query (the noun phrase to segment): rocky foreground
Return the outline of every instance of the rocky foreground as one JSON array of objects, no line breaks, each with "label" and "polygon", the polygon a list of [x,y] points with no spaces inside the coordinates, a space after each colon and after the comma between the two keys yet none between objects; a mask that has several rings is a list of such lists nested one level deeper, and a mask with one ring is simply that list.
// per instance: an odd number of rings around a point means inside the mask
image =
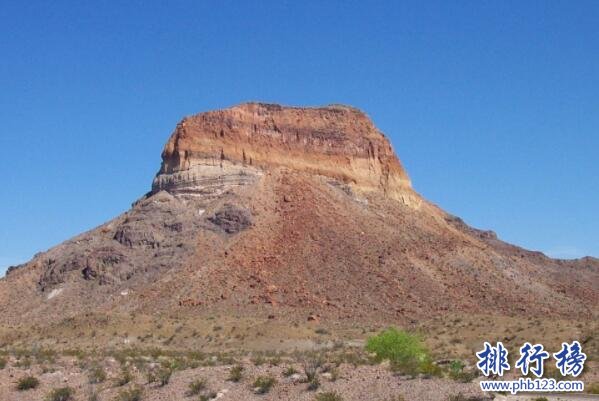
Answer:
[{"label": "rocky foreground", "polygon": [[[54,390],[67,387],[71,389],[71,400],[128,401],[142,400],[153,401],[203,400],[216,399],[235,401],[256,400],[267,400],[378,401],[382,400],[395,401],[405,400],[426,401],[450,400],[450,396],[457,400],[482,400],[490,398],[481,393],[476,382],[464,383],[446,378],[430,377],[418,377],[414,378],[393,374],[385,365],[371,365],[359,360],[351,361],[357,365],[339,360],[337,364],[326,363],[315,369],[316,381],[308,381],[306,374],[306,362],[293,362],[276,357],[241,358],[235,363],[215,357],[197,361],[189,366],[180,366],[166,379],[159,374],[162,365],[175,362],[164,356],[155,360],[150,356],[133,360],[116,357],[97,358],[93,361],[82,357],[62,357],[45,363],[28,366],[21,360],[11,359],[9,366],[0,371],[0,398],[4,401],[36,401],[47,398]],[[19,390],[19,382],[30,375],[40,381],[36,388]],[[260,377],[265,384],[255,384]],[[152,371],[159,372],[155,377],[150,376]],[[272,385],[265,379],[272,379]],[[334,393],[338,398],[332,398]]]}]

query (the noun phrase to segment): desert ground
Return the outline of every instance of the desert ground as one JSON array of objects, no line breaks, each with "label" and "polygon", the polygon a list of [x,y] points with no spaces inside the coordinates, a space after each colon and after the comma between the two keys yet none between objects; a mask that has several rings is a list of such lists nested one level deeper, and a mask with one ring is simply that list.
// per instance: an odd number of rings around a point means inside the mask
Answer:
[{"label": "desert ground", "polygon": [[[509,350],[514,350],[523,340],[543,342],[547,349],[557,348],[562,341],[577,339],[583,343],[589,359],[582,377],[589,395],[598,390],[596,324],[589,327],[564,320],[544,320],[458,314],[429,320],[405,329],[423,339],[437,367],[429,373],[408,374],[392,369],[388,362],[376,361],[363,345],[383,327],[362,327],[340,330],[321,321],[296,327],[296,337],[288,337],[291,329],[270,320],[232,327],[226,320],[206,319],[203,326],[181,328],[181,321],[164,322],[156,329],[157,337],[128,342],[119,333],[124,330],[134,333],[133,326],[113,328],[115,335],[122,342],[120,346],[98,347],[92,337],[84,335],[75,349],[64,343],[33,345],[29,342],[6,344],[2,347],[0,362],[0,400],[101,401],[170,400],[297,400],[334,401],[345,400],[368,401],[483,400],[492,398],[510,400],[557,400],[556,395],[522,394],[515,396],[480,392],[478,383],[482,378],[474,367],[474,352],[482,347],[482,341],[503,341]],[[463,375],[452,375],[448,364],[457,359],[464,364]],[[26,377],[34,377],[40,383],[32,389],[18,390],[20,384]],[[70,388],[69,399],[56,398],[56,389]],[[198,342],[196,346],[187,345],[194,330]],[[575,396],[562,396],[561,400],[586,399]],[[235,337],[236,330],[248,335]],[[494,337],[492,333],[503,333],[501,338]],[[557,373],[546,367],[549,376]],[[517,377],[511,371],[505,378]],[[199,334],[209,329],[211,334]]]}]

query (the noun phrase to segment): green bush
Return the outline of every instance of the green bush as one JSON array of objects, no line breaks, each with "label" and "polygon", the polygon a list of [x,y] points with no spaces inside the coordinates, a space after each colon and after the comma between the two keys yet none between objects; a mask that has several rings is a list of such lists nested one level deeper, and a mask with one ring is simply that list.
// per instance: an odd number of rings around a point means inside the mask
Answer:
[{"label": "green bush", "polygon": [[315,396],[315,401],[343,401],[343,398],[339,393],[335,392],[322,392],[324,393],[320,393]]},{"label": "green bush", "polygon": [[36,378],[32,376],[29,376],[22,378],[18,381],[17,386],[18,391],[23,391],[36,388],[39,384],[39,380]]},{"label": "green bush", "polygon": [[450,374],[456,375],[463,371],[463,370],[465,366],[462,361],[458,360],[454,360],[450,363],[449,368]]},{"label": "green bush", "polygon": [[276,381],[273,377],[269,376],[259,376],[254,382],[253,386],[256,393],[259,394],[264,394],[269,392],[270,390],[274,385]]},{"label": "green bush", "polygon": [[458,360],[453,360],[449,366],[449,370],[448,374],[451,379],[461,382],[466,383],[470,382],[476,378],[477,374],[474,372],[463,371],[465,366],[462,362]]},{"label": "green bush", "polygon": [[415,374],[423,371],[423,368],[430,364],[430,359],[428,351],[420,339],[416,336],[406,332],[398,330],[394,328],[389,328],[375,336],[368,338],[366,346],[367,351],[375,354],[375,360],[378,362],[389,360],[392,370],[408,374]]},{"label": "green bush", "polygon": [[228,381],[237,382],[241,381],[243,373],[242,373],[244,368],[240,365],[236,365],[231,368],[228,379]]},{"label": "green bush", "polygon": [[64,388],[53,389],[47,397],[47,401],[69,401],[73,400],[73,398],[75,391],[70,387],[62,387]]}]

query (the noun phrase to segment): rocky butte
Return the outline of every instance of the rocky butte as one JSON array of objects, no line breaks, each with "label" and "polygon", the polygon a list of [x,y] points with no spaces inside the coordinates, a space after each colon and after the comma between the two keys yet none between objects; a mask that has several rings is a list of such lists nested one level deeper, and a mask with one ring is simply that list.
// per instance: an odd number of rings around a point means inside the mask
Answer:
[{"label": "rocky butte", "polygon": [[224,110],[204,113],[185,119],[180,122],[164,148],[162,166],[153,184],[153,192],[163,190],[182,195],[200,195],[224,184],[241,185],[252,183],[266,170],[285,168],[307,174],[329,177],[343,183],[358,191],[379,191],[391,198],[416,207],[419,202],[412,190],[409,178],[393,151],[389,142],[364,113],[356,109],[345,106],[332,106],[320,108],[301,108],[283,107],[279,105],[250,103]]},{"label": "rocky butte", "polygon": [[[145,345],[168,340],[171,346],[210,346],[215,325],[231,328],[230,344],[247,341],[248,335],[239,333],[241,326],[260,333],[249,346],[289,342],[304,338],[307,325],[314,323],[342,330],[396,324],[414,324],[450,314],[551,318],[577,317],[584,322],[596,321],[599,302],[599,262],[593,258],[559,260],[500,241],[493,232],[474,229],[418,195],[389,142],[364,113],[352,107],[335,105],[311,108],[249,103],[183,118],[163,148],[161,166],[148,193],[134,203],[131,209],[110,221],[35,256],[29,263],[12,268],[0,282],[0,339],[3,343],[68,341],[69,346],[145,341]],[[169,331],[175,326],[190,333],[178,335]]]}]

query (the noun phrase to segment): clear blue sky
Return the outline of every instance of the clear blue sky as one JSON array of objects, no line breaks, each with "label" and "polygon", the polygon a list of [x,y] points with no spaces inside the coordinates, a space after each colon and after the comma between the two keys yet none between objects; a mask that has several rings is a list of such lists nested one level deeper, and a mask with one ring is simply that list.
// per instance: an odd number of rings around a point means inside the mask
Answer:
[{"label": "clear blue sky", "polygon": [[112,1],[5,1],[0,2],[0,186],[0,273],[8,265],[27,261],[31,256],[119,214],[147,190],[159,165],[161,148],[179,119],[189,114],[255,100],[295,105],[350,104],[365,110],[392,141],[418,192],[477,227],[494,229],[505,240],[558,257],[599,256],[599,1],[416,1],[412,2],[284,1]]}]

